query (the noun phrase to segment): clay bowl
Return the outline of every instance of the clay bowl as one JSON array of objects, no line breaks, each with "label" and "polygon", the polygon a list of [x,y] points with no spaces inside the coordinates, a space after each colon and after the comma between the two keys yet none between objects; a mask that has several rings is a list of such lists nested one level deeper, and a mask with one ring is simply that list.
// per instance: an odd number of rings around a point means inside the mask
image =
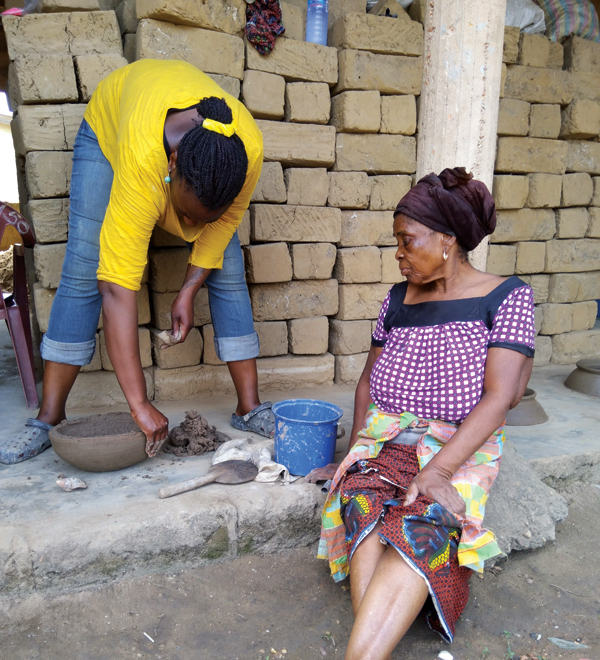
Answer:
[{"label": "clay bowl", "polygon": [[91,472],[102,472],[118,470],[140,463],[147,457],[145,450],[146,438],[129,413],[110,413],[90,416],[71,421],[64,421],[52,429],[49,434],[53,448],[58,456],[75,467]]},{"label": "clay bowl", "polygon": [[566,378],[565,385],[571,389],[592,396],[600,397],[600,358],[593,358],[581,360],[576,363],[577,368]]},{"label": "clay bowl", "polygon": [[508,412],[506,419],[506,426],[528,426],[542,424],[549,420],[548,416],[541,405],[536,399],[536,392],[530,388],[526,388],[525,393],[517,406]]}]

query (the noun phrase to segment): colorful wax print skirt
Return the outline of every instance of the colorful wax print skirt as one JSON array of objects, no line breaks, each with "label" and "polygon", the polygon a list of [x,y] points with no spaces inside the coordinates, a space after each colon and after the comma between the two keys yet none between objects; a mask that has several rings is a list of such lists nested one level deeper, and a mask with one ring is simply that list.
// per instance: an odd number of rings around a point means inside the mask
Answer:
[{"label": "colorful wax print skirt", "polygon": [[[420,494],[411,506],[401,506],[406,490],[414,477],[454,434],[456,425],[434,420],[420,420],[411,414],[391,415],[371,406],[356,444],[340,466],[332,483],[322,516],[322,530],[319,557],[328,559],[334,580],[341,580],[349,574],[349,563],[356,548],[381,519],[383,525],[379,533],[383,541],[395,547],[411,567],[425,579],[428,585],[433,607],[426,613],[429,625],[448,641],[452,641],[456,622],[468,600],[468,580],[472,570],[482,571],[485,559],[501,554],[492,532],[482,528],[484,510],[490,488],[497,475],[504,437],[501,429],[492,435],[474,456],[470,458],[452,478],[452,483],[466,503],[466,515],[462,519]],[[408,426],[422,428],[423,432],[417,445],[391,444],[387,442]]]}]

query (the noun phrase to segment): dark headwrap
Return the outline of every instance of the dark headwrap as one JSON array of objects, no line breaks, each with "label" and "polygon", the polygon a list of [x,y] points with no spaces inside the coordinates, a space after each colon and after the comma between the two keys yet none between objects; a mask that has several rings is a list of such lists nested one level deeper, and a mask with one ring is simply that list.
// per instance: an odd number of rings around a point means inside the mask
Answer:
[{"label": "dark headwrap", "polygon": [[468,251],[473,250],[486,235],[493,233],[496,225],[495,203],[487,187],[483,182],[473,179],[473,175],[466,172],[464,167],[445,169],[438,176],[432,173],[422,178],[399,202],[394,215],[403,214],[438,232],[456,236],[458,243]]}]

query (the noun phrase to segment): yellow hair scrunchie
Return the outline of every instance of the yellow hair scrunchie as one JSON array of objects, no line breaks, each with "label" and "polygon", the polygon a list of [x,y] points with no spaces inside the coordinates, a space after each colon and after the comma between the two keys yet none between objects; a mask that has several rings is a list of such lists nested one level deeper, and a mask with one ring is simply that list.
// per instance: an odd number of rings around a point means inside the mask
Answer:
[{"label": "yellow hair scrunchie", "polygon": [[203,120],[202,126],[206,129],[223,135],[227,137],[231,137],[235,132],[235,128],[233,122],[229,124],[224,124],[215,120],[207,118]]}]

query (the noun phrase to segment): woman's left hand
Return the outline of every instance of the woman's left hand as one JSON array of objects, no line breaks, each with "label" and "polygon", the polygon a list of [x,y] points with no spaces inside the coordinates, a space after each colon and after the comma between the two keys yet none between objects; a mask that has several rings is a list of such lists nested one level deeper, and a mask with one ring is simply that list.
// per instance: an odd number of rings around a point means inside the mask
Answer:
[{"label": "woman's left hand", "polygon": [[460,496],[452,484],[448,476],[435,469],[435,467],[430,465],[423,469],[412,481],[407,490],[403,505],[408,506],[416,500],[419,493],[431,500],[436,502],[452,513],[464,518],[466,511],[466,506],[464,501]]},{"label": "woman's left hand", "polygon": [[328,481],[334,478],[339,465],[335,463],[331,463],[321,468],[315,468],[305,477],[296,483],[311,483],[315,484],[321,481]]},{"label": "woman's left hand", "polygon": [[194,311],[193,306],[194,300],[193,296],[179,294],[173,303],[171,308],[172,334],[176,336],[179,331],[181,334],[181,342],[183,342],[194,325]]}]

